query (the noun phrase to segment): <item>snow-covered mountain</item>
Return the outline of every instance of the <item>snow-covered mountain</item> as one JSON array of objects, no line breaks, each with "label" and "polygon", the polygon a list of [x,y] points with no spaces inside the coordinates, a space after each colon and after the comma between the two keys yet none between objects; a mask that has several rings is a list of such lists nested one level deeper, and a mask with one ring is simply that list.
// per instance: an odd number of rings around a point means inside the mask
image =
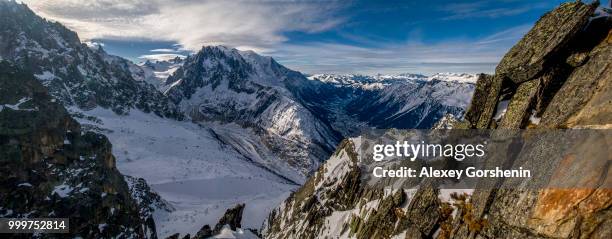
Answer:
[{"label": "snow-covered mountain", "polygon": [[478,75],[474,74],[445,72],[447,73],[436,73],[430,76],[427,76],[422,74],[404,73],[395,75],[383,74],[378,74],[370,76],[368,75],[344,74],[317,74],[308,76],[308,79],[320,81],[337,85],[346,85],[361,86],[378,83],[384,84],[385,83],[389,84],[395,81],[429,81],[436,80],[452,82],[476,83]]},{"label": "snow-covered mountain", "polygon": [[170,75],[174,73],[183,63],[183,59],[177,56],[173,59],[169,60],[152,61],[148,60],[137,65],[141,67],[133,71],[133,77],[138,80],[145,81],[150,84],[156,87],[160,92],[164,92],[167,90],[167,86],[166,81]]},{"label": "snow-covered mountain", "polygon": [[120,114],[124,114],[135,108],[162,116],[178,118],[180,114],[172,103],[165,97],[146,82],[137,80],[132,77],[132,72],[139,70],[138,66],[125,59],[107,54],[99,45],[81,43],[76,33],[71,31],[60,24],[49,22],[38,16],[25,5],[12,2],[2,1],[0,5],[0,27],[2,34],[0,42],[0,59],[12,62],[32,72],[49,90],[51,94],[65,105],[70,106],[74,105],[84,109],[90,109],[99,106],[110,109]]},{"label": "snow-covered mountain", "polygon": [[279,64],[273,58],[261,56],[251,51],[240,51],[221,46],[207,46],[185,60],[183,66],[179,68],[166,80],[165,93],[190,118],[198,122],[213,121],[224,123],[234,123],[254,130],[267,148],[271,148],[276,155],[305,175],[314,170],[328,156],[340,139],[370,128],[429,128],[447,113],[460,118],[469,102],[477,76],[468,74],[440,73],[429,77],[417,74],[363,76],[359,75],[316,75],[308,78]]},{"label": "snow-covered mountain", "polygon": [[331,123],[334,130],[342,132],[343,136],[356,136],[362,129],[379,128],[430,128],[447,113],[460,118],[469,103],[475,87],[474,82],[477,75],[465,74],[439,73],[432,76],[426,76],[417,74],[385,75],[368,76],[358,75],[314,75],[309,77],[310,81],[307,87],[299,86],[294,88],[295,94],[313,111],[325,117],[327,121]]},{"label": "snow-covered mountain", "polygon": [[453,73],[447,72],[445,73],[437,73],[432,75],[428,77],[428,80],[437,80],[444,81],[459,82],[470,83],[474,84],[478,81],[478,76],[474,74],[460,73]]},{"label": "snow-covered mountain", "polygon": [[[484,157],[484,166],[499,165],[505,168],[530,168],[535,174],[521,182],[509,177],[480,178],[475,186],[443,187],[444,177],[413,177],[391,176],[373,177],[371,167],[366,166],[371,157],[367,150],[373,143],[394,134],[390,129],[387,135],[370,138],[365,135],[344,139],[333,155],[302,186],[274,210],[270,214],[262,230],[263,238],[580,238],[610,238],[611,209],[608,203],[612,200],[612,194],[598,194],[590,192],[610,192],[602,183],[575,185],[583,178],[596,178],[600,183],[609,172],[608,166],[600,167],[590,156],[587,163],[568,162],[567,157],[582,153],[559,153],[567,148],[606,148],[603,135],[581,143],[592,147],[578,146],[573,136],[565,137],[558,134],[534,137],[516,134],[517,139],[500,131],[491,132],[488,148],[510,157]],[[612,45],[612,19],[595,15],[599,2],[595,0],[591,5],[577,1],[564,3],[538,20],[534,27],[503,57],[494,75],[480,75],[470,108],[463,119],[450,115],[443,117],[435,127],[439,129],[480,130],[503,129],[530,129],[534,132],[565,132],[574,129],[602,131],[611,127]],[[416,96],[400,93],[395,100],[407,98],[411,101],[431,106],[429,99],[419,101],[419,96],[442,100],[437,104],[446,106],[464,104],[459,97],[435,98],[449,93],[449,88],[439,88],[448,84],[457,97],[463,88],[453,84],[467,81],[466,77],[454,74],[437,74],[418,86],[422,90],[412,91]],[[363,84],[379,84],[375,79],[362,83],[364,79],[353,80],[349,77],[332,78],[326,75],[321,81],[358,88]],[[374,164],[383,168],[400,169],[413,166],[406,161],[386,165]],[[455,160],[442,161],[443,168],[463,168]],[[415,163],[424,169],[431,166],[434,161],[425,160]],[[558,187],[560,181],[571,182],[571,187]],[[376,178],[375,182],[364,180],[364,176]],[[442,136],[446,142],[457,136]],[[422,94],[425,89],[432,89],[431,94]],[[526,138],[537,139],[528,143]],[[589,192],[577,197],[583,191]]]},{"label": "snow-covered mountain", "polygon": [[[244,218],[246,227],[259,227],[267,213],[325,160],[329,157],[341,139],[369,128],[400,127],[429,127],[436,118],[448,113],[460,116],[467,103],[463,94],[471,94],[473,84],[457,81],[447,81],[414,74],[366,76],[341,76],[337,75],[306,77],[277,63],[274,59],[248,51],[241,51],[220,46],[210,46],[184,59],[143,63],[138,65],[119,57],[107,54],[99,44],[81,43],[76,34],[58,23],[47,21],[35,15],[27,6],[13,2],[0,1],[0,60],[8,61],[34,74],[56,100],[64,105],[85,130],[106,134],[113,146],[112,152],[117,161],[117,168],[124,174],[144,179],[169,205],[166,209],[146,212],[153,215],[159,236],[167,236],[175,232],[194,233],[204,224],[214,224],[225,209],[235,204],[247,202]],[[138,181],[138,188],[146,188],[142,181]]]},{"label": "snow-covered mountain", "polygon": [[[81,43],[76,34],[58,23],[48,21],[36,15],[25,5],[9,1],[0,1],[0,61],[9,61],[23,70],[30,72],[49,90],[54,102],[62,103],[83,126],[84,131],[94,131],[106,135],[112,144],[112,156],[108,145],[108,160],[117,161],[117,166],[122,174],[145,179],[152,189],[170,204],[168,208],[151,212],[159,205],[140,205],[143,201],[135,197],[140,193],[132,193],[145,213],[152,214],[160,236],[164,237],[174,233],[194,233],[204,224],[214,224],[227,208],[239,203],[249,202],[245,209],[244,226],[254,228],[259,227],[270,208],[276,204],[305,177],[277,158],[271,149],[267,148],[253,130],[233,124],[221,124],[202,122],[198,125],[182,120],[183,112],[161,92],[162,88],[156,88],[155,80],[166,81],[163,72],[168,72],[182,63],[175,61],[170,63],[156,62],[139,66],[119,57],[107,54],[100,45]],[[147,188],[140,183],[136,188]]]},{"label": "snow-covered mountain", "polygon": [[[198,53],[188,57],[182,67],[167,79],[168,90],[164,92],[191,119],[197,122],[208,122],[233,123],[252,130],[258,136],[262,146],[271,150],[278,157],[270,157],[255,154],[254,161],[260,161],[264,165],[269,165],[271,160],[281,159],[289,164],[298,172],[304,176],[317,168],[324,158],[332,152],[341,136],[332,130],[329,125],[301,104],[300,100],[293,95],[285,85],[290,84],[300,85],[309,82],[302,74],[285,68],[269,57],[261,56],[249,51],[241,51],[220,46],[213,47],[203,47]],[[238,139],[237,135],[225,134],[230,132],[218,132],[221,138]]]}]

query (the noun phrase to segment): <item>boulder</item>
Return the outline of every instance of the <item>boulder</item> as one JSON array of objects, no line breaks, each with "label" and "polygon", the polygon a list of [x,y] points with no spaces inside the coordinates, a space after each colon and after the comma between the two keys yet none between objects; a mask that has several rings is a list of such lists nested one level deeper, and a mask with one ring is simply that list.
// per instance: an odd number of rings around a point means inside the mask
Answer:
[{"label": "boulder", "polygon": [[542,72],[547,66],[546,64],[555,58],[560,56],[574,37],[589,23],[589,19],[593,14],[598,4],[587,5],[579,1],[561,4],[561,6],[543,16],[535,25],[501,60],[496,69],[496,74],[505,77],[518,84],[532,79]]},{"label": "boulder", "polygon": [[518,129],[523,126],[525,121],[531,113],[529,109],[533,102],[536,97],[537,93],[540,89],[541,85],[541,81],[539,80],[534,80],[525,82],[518,87],[517,92],[513,96],[498,128],[511,129]]}]

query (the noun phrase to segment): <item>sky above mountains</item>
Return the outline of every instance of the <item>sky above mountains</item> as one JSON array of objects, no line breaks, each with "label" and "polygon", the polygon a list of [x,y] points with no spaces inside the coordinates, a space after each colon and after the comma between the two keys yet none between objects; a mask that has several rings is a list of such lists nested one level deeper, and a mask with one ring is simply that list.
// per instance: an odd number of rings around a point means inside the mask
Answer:
[{"label": "sky above mountains", "polygon": [[241,0],[237,1],[155,0],[24,0],[35,12],[49,19],[58,21],[78,32],[82,39],[101,43],[108,52],[125,57],[137,62],[146,59],[162,59],[190,54],[205,45],[224,45],[244,50],[253,50],[261,54],[273,56],[279,62],[293,69],[308,73],[360,73],[365,74],[384,73],[388,74],[408,72],[429,74],[435,72],[491,72],[504,53],[526,33],[540,16],[564,1],[560,0],[482,0],[464,1],[458,0],[373,1],[363,0],[344,1],[322,0]]}]

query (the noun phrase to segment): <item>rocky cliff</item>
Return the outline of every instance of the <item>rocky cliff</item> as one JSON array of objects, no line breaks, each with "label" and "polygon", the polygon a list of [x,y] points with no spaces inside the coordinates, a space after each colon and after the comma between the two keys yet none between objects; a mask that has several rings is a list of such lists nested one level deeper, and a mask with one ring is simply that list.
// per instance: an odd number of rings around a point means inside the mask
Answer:
[{"label": "rocky cliff", "polygon": [[[577,189],[533,189],[527,184],[509,189],[499,189],[480,185],[470,190],[441,190],[424,181],[415,187],[374,188],[361,181],[362,170],[358,158],[363,141],[359,137],[344,140],[332,156],[303,186],[272,212],[263,228],[263,236],[269,238],[514,238],[612,238],[612,189],[608,175],[609,164],[600,165],[593,163],[580,164],[566,158],[538,158],[538,154],[519,144],[508,152],[520,155],[524,160],[494,163],[510,166],[520,166],[528,161],[545,162],[536,165],[545,171],[553,171],[555,175],[578,177],[589,180],[588,187]],[[448,118],[438,124],[440,128],[478,129],[573,128],[609,129],[612,123],[610,87],[612,83],[612,22],[610,16],[597,8],[598,2],[591,4],[572,2],[563,4],[543,16],[518,44],[504,56],[493,75],[480,75],[471,104],[463,120],[459,121]],[[510,182],[501,179],[494,183],[500,187]],[[540,145],[545,148],[555,149],[554,145]],[[610,142],[608,138],[600,138],[596,141]]]},{"label": "rocky cliff", "polygon": [[[130,195],[128,186],[115,166],[115,159],[111,152],[111,146],[105,136],[89,132],[83,132],[77,122],[71,118],[62,105],[49,95],[47,91],[31,73],[22,70],[4,61],[0,61],[0,186],[0,216],[6,218],[26,217],[31,218],[69,218],[70,235],[85,238],[108,238],[113,237],[156,238],[155,227],[152,219],[147,220],[140,218],[138,207]],[[8,237],[27,238],[31,236],[26,234],[8,235]],[[54,234],[44,234],[39,237],[53,237]]]},{"label": "rocky cliff", "polygon": [[38,16],[25,5],[11,1],[0,1],[0,59],[15,63],[19,67],[31,71],[42,84],[49,89],[49,93],[67,107],[75,106],[87,110],[97,107],[108,108],[119,114],[128,114],[130,110],[135,108],[161,116],[181,119],[182,115],[168,99],[143,79],[144,73],[142,69],[125,59],[107,54],[100,45],[82,43],[76,33],[70,30],[59,23],[48,21]]}]

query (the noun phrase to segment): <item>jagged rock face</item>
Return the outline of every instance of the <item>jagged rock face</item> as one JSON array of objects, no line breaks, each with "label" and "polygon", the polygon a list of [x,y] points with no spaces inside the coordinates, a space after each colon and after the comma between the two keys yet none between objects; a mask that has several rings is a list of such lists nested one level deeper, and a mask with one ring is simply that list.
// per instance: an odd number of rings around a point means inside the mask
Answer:
[{"label": "jagged rock face", "polygon": [[[48,94],[45,88],[29,73],[2,61],[0,65],[0,162],[0,213],[1,217],[56,218],[70,218],[70,235],[88,238],[116,237],[120,235],[139,238],[147,236],[155,239],[155,229],[152,221],[145,221],[140,218],[137,205],[132,199],[122,175],[117,171],[109,142],[103,135],[82,132],[78,123],[70,117],[66,110]],[[40,237],[55,237],[51,234],[45,234]]]},{"label": "jagged rock face", "polygon": [[[478,83],[475,96],[487,95],[488,97],[476,98],[478,105],[472,104],[466,118],[474,128],[524,128],[529,125],[550,128],[591,127],[609,127],[610,110],[604,102],[609,96],[606,86],[610,84],[611,73],[609,69],[611,52],[610,47],[610,17],[590,17],[594,14],[595,6],[577,2],[563,4],[554,11],[545,15],[523,39],[505,56],[494,76],[482,76]],[[533,74],[508,76],[508,67],[501,65],[524,60],[521,54],[515,52],[546,52],[554,50],[554,54],[550,53],[531,62],[523,62],[522,68],[536,68],[540,65],[547,66]],[[564,41],[551,43],[545,34],[553,34]],[[585,123],[579,126],[576,122],[582,117]],[[557,19],[553,25],[550,18]],[[548,32],[558,28],[558,32]]]},{"label": "jagged rock face", "polygon": [[[334,211],[352,209],[357,201],[352,200],[360,195],[352,189],[359,189],[359,170],[356,164],[357,160],[355,157],[355,147],[352,141],[344,140],[339,146],[337,150],[327,162],[321,166],[317,172],[297,191],[293,193],[276,209],[271,212],[262,230],[263,233],[266,238],[315,238],[324,235],[324,230],[331,225],[326,220]],[[340,225],[334,225],[333,227],[346,228]],[[351,187],[350,186],[351,182],[358,184]]]},{"label": "jagged rock face", "polygon": [[515,83],[521,83],[530,79],[539,74],[549,66],[545,65],[555,58],[562,57],[564,50],[588,22],[597,5],[589,5],[577,3],[564,3],[557,10],[549,12],[541,18],[530,32],[503,57],[496,69],[496,74],[509,79]]},{"label": "jagged rock face", "polygon": [[611,123],[612,113],[612,108],[610,100],[612,97],[610,88],[612,84],[612,63],[609,58],[612,57],[612,31],[609,31],[605,39],[600,42],[593,50],[588,53],[588,59],[583,65],[578,67],[574,70],[558,92],[555,95],[542,117],[542,124],[548,127],[587,127],[608,128],[612,127]]},{"label": "jagged rock face", "polygon": [[[241,236],[239,238],[259,238],[250,231],[245,234],[241,228],[241,224],[243,212],[246,204],[239,204],[234,207],[226,210],[224,214],[219,220],[213,229],[208,225],[204,225],[196,234],[192,239],[219,238],[237,238],[233,235],[237,233]],[[189,234],[188,234],[183,238],[189,238]],[[178,238],[178,234],[175,236]]]},{"label": "jagged rock face", "polygon": [[343,141],[332,156],[299,190],[292,194],[276,209],[271,212],[261,232],[265,238],[387,238],[404,233],[419,219],[423,228],[414,227],[418,235],[429,235],[433,234],[435,223],[423,223],[428,220],[437,223],[439,216],[436,205],[431,206],[429,202],[438,198],[437,190],[421,191],[417,195],[415,189],[386,190],[376,187],[364,184],[361,178],[360,163],[357,159],[360,146],[360,138],[351,138]]},{"label": "jagged rock face", "polygon": [[130,109],[136,108],[162,116],[180,118],[180,114],[166,98],[152,86],[143,81],[138,81],[134,79],[133,75],[143,74],[141,69],[137,66],[124,59],[106,54],[100,46],[89,46],[81,43],[76,33],[58,23],[50,22],[36,15],[25,5],[3,0],[0,4],[0,58],[11,62],[34,73],[37,78],[48,88],[51,95],[59,100],[66,106],[77,106],[83,109],[89,109],[99,106],[111,109],[117,113],[122,114],[128,113]]},{"label": "jagged rock face", "polygon": [[134,200],[139,210],[140,219],[150,226],[146,228],[145,235],[155,235],[152,237],[156,237],[156,230],[155,223],[153,217],[153,212],[162,212],[160,211],[170,212],[175,210],[169,203],[160,197],[157,193],[152,190],[144,179],[140,178],[130,177],[132,176],[124,176],[131,196]]},{"label": "jagged rock face", "polygon": [[[498,67],[495,76],[486,77],[499,81],[492,83],[502,87],[494,88],[483,109],[473,105],[467,113],[475,115],[465,124],[478,128],[501,128],[508,129],[531,128],[610,128],[612,121],[610,88],[612,74],[610,67],[612,56],[612,21],[609,16],[592,16],[596,6],[576,2],[563,4],[558,8],[544,16],[536,25],[504,58],[503,64],[520,63],[523,73],[512,73],[506,65]],[[557,189],[533,190],[527,189],[505,190],[476,190],[472,196],[472,200],[479,210],[479,217],[487,215],[489,223],[479,234],[485,237],[544,237],[567,238],[610,238],[612,194],[607,181],[587,189]],[[562,172],[555,172],[570,175],[581,175],[585,178],[598,178],[606,172],[608,166],[582,166],[580,170],[573,170],[570,162]],[[476,234],[467,229],[466,223],[456,222],[453,237],[460,238]],[[526,62],[517,52],[529,52],[537,56]],[[488,81],[479,81],[476,94],[480,94],[479,89],[491,88]],[[475,111],[492,112],[497,114],[476,114]],[[553,159],[540,159],[547,162]],[[526,155],[531,152],[519,152]]]},{"label": "jagged rock face", "polygon": [[219,221],[215,226],[213,233],[217,234],[221,232],[221,230],[225,225],[229,225],[231,229],[235,231],[237,228],[241,228],[242,215],[244,210],[245,204],[240,204],[236,206],[236,207],[228,209],[225,213],[219,220]]},{"label": "jagged rock face", "polygon": [[[495,162],[495,165],[518,167],[529,161],[547,162],[564,167],[539,164],[540,169],[554,170],[554,175],[573,175],[590,180],[589,189],[530,189],[527,184],[522,188],[506,189],[476,188],[468,198],[455,197],[454,201],[461,201],[455,211],[449,209],[440,192],[424,181],[416,188],[388,193],[374,191],[354,178],[361,173],[355,159],[360,143],[360,138],[353,138],[342,143],[338,150],[302,187],[271,213],[263,229],[264,238],[318,237],[349,238],[432,238],[610,238],[612,234],[612,194],[606,165],[585,164],[580,165],[568,158],[538,158],[539,153],[526,147],[512,148],[520,157],[514,162]],[[596,6],[577,2],[563,4],[543,17],[534,27],[504,58],[494,75],[480,75],[471,105],[462,122],[439,122],[442,128],[474,129],[573,128],[611,128],[610,64],[612,57],[612,22],[609,16],[592,17]],[[541,145],[543,149],[555,150],[554,145]],[[593,144],[605,139],[593,135]],[[509,182],[499,179],[499,186]]]}]

